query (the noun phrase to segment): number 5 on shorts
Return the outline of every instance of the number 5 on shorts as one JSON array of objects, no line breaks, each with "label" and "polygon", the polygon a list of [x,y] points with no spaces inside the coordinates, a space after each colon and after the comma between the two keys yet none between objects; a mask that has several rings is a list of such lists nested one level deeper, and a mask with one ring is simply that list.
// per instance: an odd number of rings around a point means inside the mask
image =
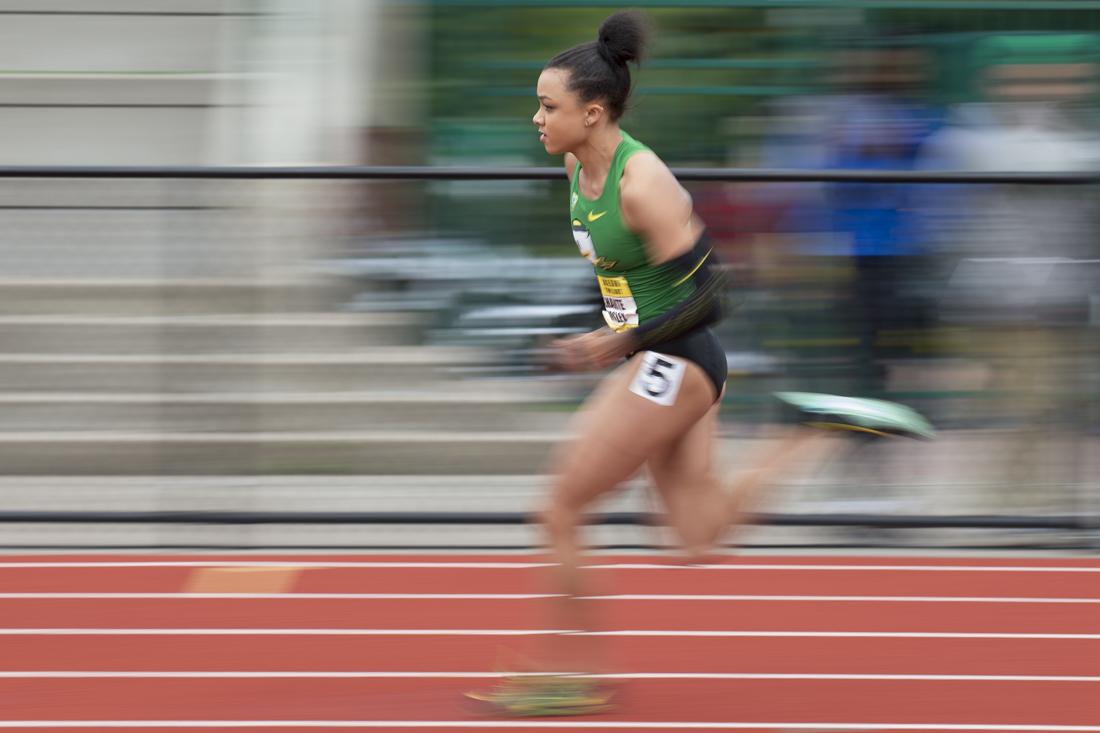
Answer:
[{"label": "number 5 on shorts", "polygon": [[648,351],[643,354],[642,362],[630,386],[630,391],[663,406],[670,406],[674,404],[685,373],[685,363],[682,359]]}]

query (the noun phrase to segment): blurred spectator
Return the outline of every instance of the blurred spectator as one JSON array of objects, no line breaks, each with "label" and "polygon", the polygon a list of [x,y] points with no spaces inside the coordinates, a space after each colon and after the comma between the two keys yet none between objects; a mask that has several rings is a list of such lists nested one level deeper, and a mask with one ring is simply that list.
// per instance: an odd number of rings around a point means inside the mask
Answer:
[{"label": "blurred spectator", "polygon": [[[900,184],[844,183],[827,187],[827,226],[840,238],[841,246],[830,253],[851,255],[852,268],[849,318],[859,345],[855,356],[861,391],[869,397],[887,392],[888,360],[911,353],[911,347],[929,322],[927,303],[916,293],[928,270],[927,251],[920,232],[915,186]],[[845,90],[832,104],[833,118],[826,125],[825,167],[831,168],[874,170],[905,170],[914,168],[920,146],[938,127],[941,114],[921,99],[928,72],[928,55],[922,48],[903,46],[849,50],[842,55],[838,81]]]},{"label": "blurred spectator", "polygon": [[[1096,293],[1100,273],[1094,261],[1100,254],[1094,231],[1099,221],[1094,189],[1021,185],[957,186],[936,200],[937,246],[956,261],[944,299],[945,316],[965,327],[968,352],[990,366],[995,408],[980,417],[1015,427],[1000,472],[1007,488],[1060,483],[1075,463],[1074,447],[1059,429],[1088,409],[1081,378],[1089,373],[1090,332],[1086,331],[1090,294]],[[923,147],[922,167],[971,171],[1058,172],[1096,168],[1100,155],[1096,132],[1083,122],[1096,91],[1097,64],[1004,59],[980,73],[980,101],[961,104],[952,109],[945,127]],[[1001,496],[1034,503],[1041,500],[1030,492],[1008,492]]]}]

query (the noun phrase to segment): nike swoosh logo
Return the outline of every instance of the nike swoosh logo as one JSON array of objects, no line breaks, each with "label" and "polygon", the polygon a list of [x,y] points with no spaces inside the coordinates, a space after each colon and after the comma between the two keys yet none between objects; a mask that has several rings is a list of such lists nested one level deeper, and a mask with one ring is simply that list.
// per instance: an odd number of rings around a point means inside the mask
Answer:
[{"label": "nike swoosh logo", "polygon": [[594,222],[605,215],[608,211],[605,211],[598,214],[591,212],[588,213],[587,218],[588,222]]}]

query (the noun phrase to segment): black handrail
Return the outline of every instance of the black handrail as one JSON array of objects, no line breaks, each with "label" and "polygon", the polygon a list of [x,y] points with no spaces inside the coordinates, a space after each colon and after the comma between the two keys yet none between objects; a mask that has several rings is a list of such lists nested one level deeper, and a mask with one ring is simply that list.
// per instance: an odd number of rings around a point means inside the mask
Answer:
[{"label": "black handrail", "polygon": [[[67,524],[99,523],[120,524],[189,524],[234,525],[283,524],[290,525],[515,525],[532,524],[537,521],[535,515],[518,512],[274,512],[252,511],[29,511],[0,511],[0,523]],[[751,516],[746,523],[762,525],[796,527],[867,527],[897,529],[920,528],[951,529],[1017,529],[1088,530],[1100,528],[1100,517],[1088,515],[942,515],[834,513],[763,513]],[[589,515],[586,520],[588,524],[619,526],[656,526],[662,524],[659,516],[645,513],[614,512]]]},{"label": "black handrail", "polygon": [[[508,167],[366,166],[6,166],[0,166],[0,178],[152,179],[345,180],[560,180],[566,176],[561,167]],[[1084,185],[1100,183],[1100,171],[1058,172],[964,172],[958,171],[823,169],[760,169],[677,167],[672,170],[679,179],[687,181],[742,182],[848,182],[970,184]]]}]

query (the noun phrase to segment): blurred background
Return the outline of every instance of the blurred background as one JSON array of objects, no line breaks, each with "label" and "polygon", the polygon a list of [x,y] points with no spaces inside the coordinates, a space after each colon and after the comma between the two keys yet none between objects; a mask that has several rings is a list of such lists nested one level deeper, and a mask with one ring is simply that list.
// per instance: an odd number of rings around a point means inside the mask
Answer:
[{"label": "blurred background", "polygon": [[[499,182],[272,179],[21,175],[9,166],[558,166],[543,153],[532,124],[537,74],[552,54],[593,37],[602,18],[628,3],[506,0],[0,0],[0,209],[0,513],[24,511],[524,511],[532,508],[550,452],[598,375],[548,375],[535,358],[548,339],[599,324],[591,268],[571,244],[565,179]],[[732,473],[775,433],[778,388],[894,399],[924,412],[941,432],[936,442],[848,442],[831,461],[801,470],[765,509],[790,514],[857,512],[883,515],[1086,517],[1100,514],[1100,197],[1094,184],[687,183],[731,271],[730,314],[719,329],[732,367],[722,414],[721,462]],[[648,11],[657,31],[623,126],[675,167],[1081,174],[1100,169],[1100,3],[1093,0],[667,0],[632,3]],[[525,526],[42,523],[0,522],[0,546],[237,547],[531,546],[538,536]],[[1092,530],[758,527],[743,540],[757,546],[1093,547]],[[668,542],[657,528],[600,527],[592,542],[624,545]],[[639,479],[604,508],[645,510],[652,505]]]}]

